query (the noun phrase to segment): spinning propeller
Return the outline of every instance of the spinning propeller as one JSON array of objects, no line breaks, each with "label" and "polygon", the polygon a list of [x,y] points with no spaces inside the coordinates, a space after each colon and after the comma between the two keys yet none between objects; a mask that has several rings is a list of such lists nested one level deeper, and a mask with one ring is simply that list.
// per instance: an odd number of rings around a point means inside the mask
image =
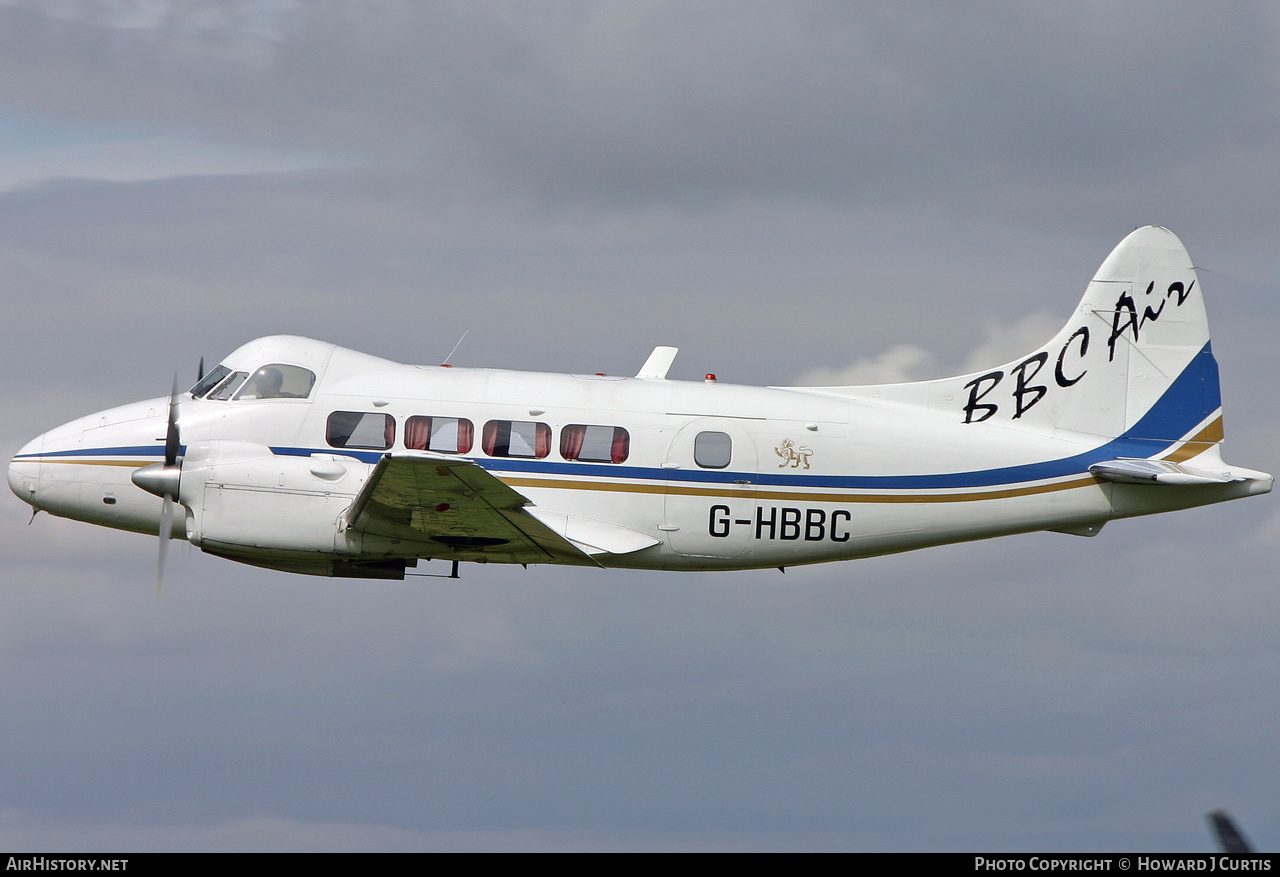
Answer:
[{"label": "spinning propeller", "polygon": [[159,531],[160,540],[157,573],[157,593],[159,594],[165,557],[169,540],[172,535],[175,502],[178,498],[181,474],[181,464],[178,460],[178,454],[181,447],[178,423],[178,387],[175,375],[169,401],[169,410],[165,437],[164,462],[149,465],[135,470],[130,477],[133,483],[163,499]]}]

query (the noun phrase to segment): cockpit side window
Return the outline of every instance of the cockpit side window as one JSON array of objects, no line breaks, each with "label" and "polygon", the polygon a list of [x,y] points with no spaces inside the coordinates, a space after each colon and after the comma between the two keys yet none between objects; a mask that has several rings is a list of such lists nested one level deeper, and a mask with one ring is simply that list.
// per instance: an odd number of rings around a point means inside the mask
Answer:
[{"label": "cockpit side window", "polygon": [[309,370],[299,366],[283,364],[271,364],[259,368],[234,397],[237,400],[260,399],[299,399],[308,397],[315,382],[315,374]]},{"label": "cockpit side window", "polygon": [[209,400],[222,401],[229,399],[234,391],[244,380],[247,376],[248,372],[238,371],[233,373],[219,384],[216,388],[209,392],[206,398]]},{"label": "cockpit side window", "polygon": [[198,381],[196,385],[191,388],[190,392],[193,398],[200,398],[232,372],[226,365],[219,365]]}]

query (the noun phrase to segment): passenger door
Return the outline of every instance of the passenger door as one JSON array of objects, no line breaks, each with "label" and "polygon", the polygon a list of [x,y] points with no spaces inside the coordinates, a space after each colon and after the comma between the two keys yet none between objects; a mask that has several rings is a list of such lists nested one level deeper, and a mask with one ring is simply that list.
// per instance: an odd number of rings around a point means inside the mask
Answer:
[{"label": "passenger door", "polygon": [[663,468],[667,471],[663,529],[672,548],[684,556],[731,559],[748,553],[754,542],[756,500],[757,456],[753,441],[737,420],[717,418],[700,418],[681,428],[672,439]]}]

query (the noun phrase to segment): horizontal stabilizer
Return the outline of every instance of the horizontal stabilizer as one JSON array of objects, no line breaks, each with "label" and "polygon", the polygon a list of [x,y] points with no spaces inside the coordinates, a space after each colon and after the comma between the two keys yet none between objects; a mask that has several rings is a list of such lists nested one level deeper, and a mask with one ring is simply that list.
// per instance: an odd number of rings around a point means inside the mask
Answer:
[{"label": "horizontal stabilizer", "polygon": [[1185,466],[1165,460],[1135,459],[1118,459],[1090,465],[1090,472],[1099,478],[1118,483],[1152,483],[1174,485],[1197,485],[1220,484],[1247,480],[1247,476],[1236,473],[1228,468],[1217,470],[1207,470]]}]

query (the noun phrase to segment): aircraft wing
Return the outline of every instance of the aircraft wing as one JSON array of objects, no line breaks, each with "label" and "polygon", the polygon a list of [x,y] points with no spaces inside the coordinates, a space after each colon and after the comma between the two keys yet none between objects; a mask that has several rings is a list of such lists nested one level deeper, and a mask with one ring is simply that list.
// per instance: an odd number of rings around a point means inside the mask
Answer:
[{"label": "aircraft wing", "polygon": [[586,553],[525,510],[531,501],[469,459],[436,455],[384,455],[346,513],[346,526],[368,534],[417,543],[423,557],[485,562],[599,564]]}]

